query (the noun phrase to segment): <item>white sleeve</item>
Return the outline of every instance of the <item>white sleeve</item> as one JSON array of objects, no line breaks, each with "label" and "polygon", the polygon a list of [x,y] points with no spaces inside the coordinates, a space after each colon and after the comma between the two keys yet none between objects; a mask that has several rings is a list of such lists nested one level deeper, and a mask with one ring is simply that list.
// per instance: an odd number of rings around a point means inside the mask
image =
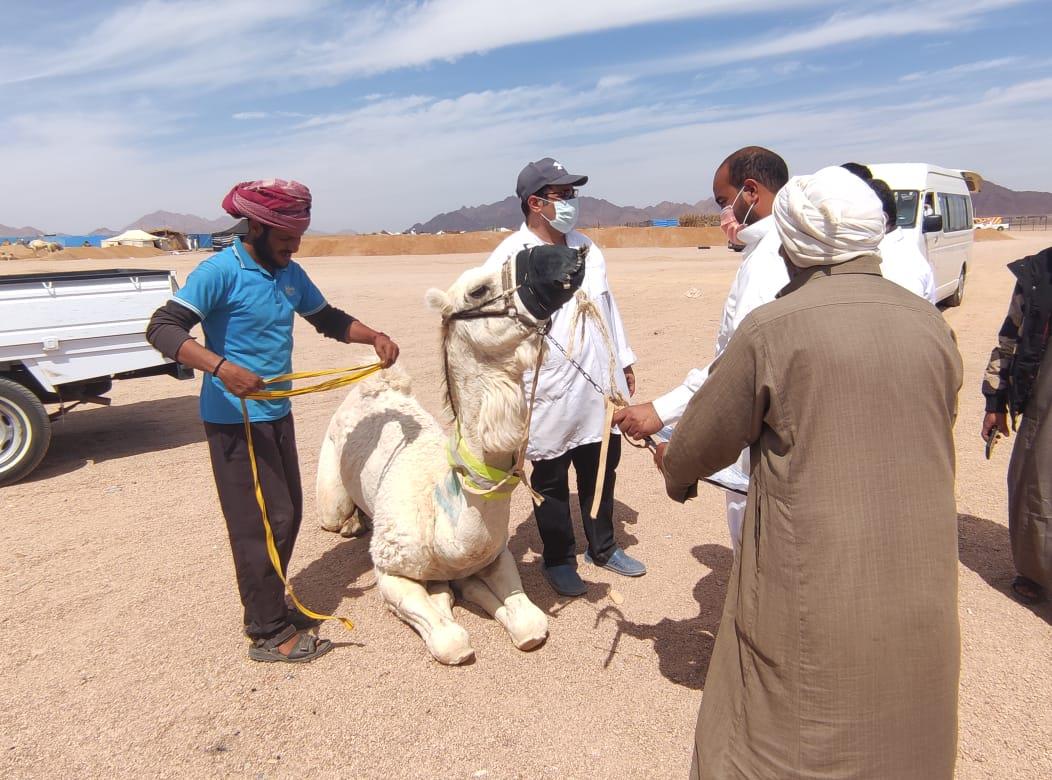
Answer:
[{"label": "white sleeve", "polygon": [[[717,354],[717,358],[747,315],[760,306],[775,300],[776,295],[788,281],[788,272],[783,270],[785,278],[777,274],[778,268],[768,268],[755,262],[749,264],[747,259],[748,267],[743,266],[737,289],[737,298],[730,320],[727,336]],[[749,258],[756,260],[767,258]]]},{"label": "white sleeve", "polygon": [[673,425],[678,423],[690,401],[706,380],[709,372],[709,365],[702,369],[692,369],[680,386],[657,398],[652,403],[656,413],[664,425]]},{"label": "white sleeve", "polygon": [[927,266],[922,283],[924,297],[933,304],[936,304],[936,293],[933,274],[930,267],[925,260],[925,265]]}]

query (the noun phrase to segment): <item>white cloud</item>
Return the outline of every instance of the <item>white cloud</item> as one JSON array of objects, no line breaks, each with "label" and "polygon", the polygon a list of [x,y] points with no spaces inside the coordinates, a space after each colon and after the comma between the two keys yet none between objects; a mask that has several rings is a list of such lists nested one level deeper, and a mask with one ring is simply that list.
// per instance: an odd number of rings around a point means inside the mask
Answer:
[{"label": "white cloud", "polygon": [[937,79],[948,77],[956,77],[985,71],[1005,68],[1020,62],[1020,57],[1004,57],[973,62],[933,71],[920,71],[907,74],[900,77],[899,82],[912,82]]},{"label": "white cloud", "polygon": [[1029,0],[974,0],[968,3],[960,3],[955,0],[937,0],[921,5],[901,5],[870,12],[860,12],[856,9],[837,11],[823,23],[806,30],[784,30],[753,40],[739,40],[728,46],[708,49],[689,55],[655,59],[638,65],[635,71],[654,75],[702,69],[739,62],[746,62],[822,50],[864,41],[905,37],[944,32],[959,32],[966,27],[978,23],[983,15],[997,9],[1024,3]]},{"label": "white cloud", "polygon": [[67,48],[0,47],[5,68],[0,77],[0,87],[43,81],[62,82],[52,89],[108,95],[129,90],[200,91],[242,85],[261,89],[263,84],[286,90],[337,83],[351,78],[482,53],[506,47],[683,19],[733,15],[829,4],[830,0],[758,0],[746,6],[735,0],[652,0],[644,5],[634,0],[534,0],[529,3],[501,3],[490,0],[437,0],[341,5],[332,0],[224,0],[148,0],[140,4],[123,6]]},{"label": "white cloud", "polygon": [[[274,94],[357,77],[359,68],[399,68],[583,30],[588,17],[605,29],[709,13],[728,14],[732,4],[604,2],[505,4],[447,0],[369,5],[347,14],[334,2],[254,2],[208,3],[152,0],[111,14],[106,30],[132,38],[109,50],[95,40],[22,58],[8,56],[0,81],[35,98],[0,119],[0,148],[7,187],[0,189],[0,222],[77,231],[122,226],[146,211],[162,208],[214,216],[231,182],[274,175],[308,182],[316,196],[315,219],[319,228],[400,229],[439,212],[509,196],[522,162],[550,154],[592,175],[588,193],[630,204],[668,200],[695,201],[708,195],[713,168],[728,152],[747,143],[765,144],[783,153],[797,172],[844,160],[917,159],[978,170],[1007,186],[1048,187],[1038,177],[1052,166],[1048,143],[1052,79],[1021,80],[1020,74],[1044,75],[1023,52],[925,72],[901,82],[893,63],[880,63],[878,78],[864,78],[876,61],[855,49],[822,79],[805,52],[909,34],[918,28],[950,35],[999,3],[930,3],[915,10],[899,4],[849,18],[835,14],[806,29],[799,25],[698,53],[634,66],[561,69],[566,81],[545,84],[541,73],[524,85],[503,73],[492,81],[484,69],[457,72],[469,85],[440,95],[421,78],[410,91],[390,76],[322,92],[296,106],[272,99]],[[187,12],[184,41],[151,43],[144,33],[174,13]],[[647,79],[646,74],[709,67],[718,62],[720,77]],[[985,92],[999,69],[1018,78]],[[550,31],[553,7],[569,20],[566,29]],[[201,91],[227,89],[205,102]],[[936,79],[938,90],[918,89]],[[267,21],[250,21],[258,10]]]},{"label": "white cloud", "polygon": [[[225,79],[222,65],[267,55],[253,39],[278,25],[285,27],[295,19],[307,19],[326,4],[323,0],[299,0],[295,3],[270,0],[147,0],[141,3],[122,6],[69,46],[20,48],[12,46],[0,49],[5,65],[0,85],[67,77],[79,80],[90,75],[110,85],[133,84],[152,84],[155,88],[164,89],[198,81],[195,75],[199,70],[212,71],[212,78],[220,83]],[[189,66],[199,57],[201,63],[183,79],[159,78],[165,74],[176,74],[171,65]],[[251,70],[237,73],[240,81],[251,78]]]}]

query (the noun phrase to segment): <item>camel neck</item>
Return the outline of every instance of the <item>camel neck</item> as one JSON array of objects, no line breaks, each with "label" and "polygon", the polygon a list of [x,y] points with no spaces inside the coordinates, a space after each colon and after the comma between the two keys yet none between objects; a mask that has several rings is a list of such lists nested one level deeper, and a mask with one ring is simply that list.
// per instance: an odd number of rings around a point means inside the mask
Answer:
[{"label": "camel neck", "polygon": [[506,361],[496,365],[479,362],[471,355],[456,355],[457,350],[447,346],[449,353],[449,380],[453,404],[464,443],[473,456],[487,465],[503,470],[509,469],[514,463],[518,449],[522,442],[526,417],[526,408],[521,386],[523,370],[515,367],[515,361]]}]

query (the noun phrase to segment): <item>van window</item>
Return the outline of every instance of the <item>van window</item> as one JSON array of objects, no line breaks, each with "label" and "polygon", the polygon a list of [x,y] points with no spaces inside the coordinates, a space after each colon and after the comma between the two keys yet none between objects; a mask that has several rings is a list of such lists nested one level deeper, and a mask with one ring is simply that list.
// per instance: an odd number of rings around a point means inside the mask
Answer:
[{"label": "van window", "polygon": [[972,229],[972,213],[970,199],[967,195],[938,193],[940,211],[943,216],[943,232],[947,233]]},{"label": "van window", "polygon": [[909,228],[915,226],[918,208],[919,198],[919,192],[915,190],[897,190],[892,192],[895,197],[897,212],[896,226]]}]

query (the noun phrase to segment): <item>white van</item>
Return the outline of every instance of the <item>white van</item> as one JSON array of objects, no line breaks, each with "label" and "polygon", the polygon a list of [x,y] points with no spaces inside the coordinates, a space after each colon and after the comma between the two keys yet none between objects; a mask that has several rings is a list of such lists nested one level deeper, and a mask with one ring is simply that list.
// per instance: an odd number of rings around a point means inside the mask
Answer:
[{"label": "white van", "polygon": [[962,301],[974,237],[973,224],[973,209],[970,193],[980,191],[983,178],[974,172],[949,169],[921,163],[869,164],[874,177],[885,181],[894,192],[898,211],[897,224],[918,246],[932,267],[937,301],[945,301],[951,306],[958,306]]}]

